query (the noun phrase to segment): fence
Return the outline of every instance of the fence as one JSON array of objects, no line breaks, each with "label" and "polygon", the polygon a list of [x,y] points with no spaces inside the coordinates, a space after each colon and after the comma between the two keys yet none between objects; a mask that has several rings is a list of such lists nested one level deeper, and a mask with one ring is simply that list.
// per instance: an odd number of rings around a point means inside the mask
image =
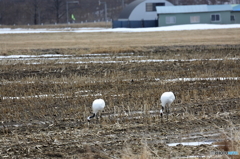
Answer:
[{"label": "fence", "polygon": [[137,28],[152,27],[158,27],[158,21],[156,20],[148,20],[132,21],[119,21],[115,20],[117,21],[112,21],[112,28]]}]

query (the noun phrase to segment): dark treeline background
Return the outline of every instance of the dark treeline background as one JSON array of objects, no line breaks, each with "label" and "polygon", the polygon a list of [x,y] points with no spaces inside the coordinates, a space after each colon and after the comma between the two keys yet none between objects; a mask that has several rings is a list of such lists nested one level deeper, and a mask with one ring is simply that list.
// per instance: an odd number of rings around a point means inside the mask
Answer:
[{"label": "dark treeline background", "polygon": [[[68,9],[68,16],[69,22],[72,22],[71,15],[73,14],[75,17],[75,23],[86,22],[101,21],[105,21],[104,7],[104,3],[99,4],[99,0],[0,0],[0,25],[25,25],[52,24],[67,23],[67,7]],[[107,3],[107,20],[117,19],[124,6],[125,6],[135,0],[100,0]],[[175,5],[182,5],[205,4],[214,4],[235,3],[240,0],[188,0],[187,0],[168,0]]]}]

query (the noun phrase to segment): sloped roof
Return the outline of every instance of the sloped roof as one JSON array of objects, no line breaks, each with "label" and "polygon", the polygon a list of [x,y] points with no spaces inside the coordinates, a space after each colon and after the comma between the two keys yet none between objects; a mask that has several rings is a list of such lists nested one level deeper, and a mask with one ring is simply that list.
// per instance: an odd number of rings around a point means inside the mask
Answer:
[{"label": "sloped roof", "polygon": [[230,5],[184,5],[182,6],[163,6],[165,7],[160,6],[156,7],[158,15],[159,14],[176,13],[185,13],[202,12],[206,12],[223,11],[232,11],[232,6]]},{"label": "sloped roof", "polygon": [[120,14],[118,18],[119,19],[128,19],[131,13],[136,6],[137,6],[141,3],[145,1],[146,0],[137,0],[135,1],[134,1],[131,3],[126,7],[124,9]]},{"label": "sloped roof", "polygon": [[240,11],[240,5],[239,4],[230,5],[232,6],[232,11]]}]

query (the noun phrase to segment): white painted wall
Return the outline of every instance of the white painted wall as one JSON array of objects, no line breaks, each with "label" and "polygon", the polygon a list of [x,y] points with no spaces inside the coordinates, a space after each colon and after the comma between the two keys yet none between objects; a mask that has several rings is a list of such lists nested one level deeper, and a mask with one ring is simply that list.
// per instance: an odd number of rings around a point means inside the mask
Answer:
[{"label": "white painted wall", "polygon": [[166,7],[167,6],[173,6],[173,4],[165,0],[147,0],[141,3],[137,6],[134,9],[131,14],[129,18],[129,20],[157,20],[158,16],[157,18],[157,14],[156,10],[155,12],[146,12],[146,3],[163,3],[164,1]]}]

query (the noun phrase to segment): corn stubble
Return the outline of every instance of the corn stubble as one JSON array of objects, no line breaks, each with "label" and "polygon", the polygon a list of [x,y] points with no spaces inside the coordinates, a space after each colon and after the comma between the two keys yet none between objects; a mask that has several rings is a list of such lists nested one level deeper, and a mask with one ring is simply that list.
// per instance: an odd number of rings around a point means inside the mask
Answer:
[{"label": "corn stubble", "polygon": [[[168,158],[195,155],[199,156],[203,155],[210,158],[215,156],[209,156],[210,152],[219,150],[240,152],[239,141],[239,133],[240,115],[239,110],[240,80],[221,80],[221,77],[239,77],[240,72],[239,67],[240,49],[238,45],[228,46],[214,46],[144,47],[144,52],[132,50],[131,58],[119,57],[119,50],[115,50],[108,58],[104,59],[105,63],[87,63],[91,60],[95,61],[103,59],[84,59],[84,63],[75,63],[78,59],[60,59],[56,61],[40,60],[38,64],[27,64],[23,61],[14,62],[5,60],[1,65],[0,113],[1,129],[1,153],[9,157],[19,156],[26,157],[32,157],[37,155],[41,157],[86,158]],[[160,105],[159,96],[166,91],[173,91],[177,97],[170,109],[171,113],[167,122],[165,116],[162,120],[159,115]],[[210,131],[212,134],[221,133],[220,137],[216,135],[217,145],[226,145],[217,147],[203,145],[197,146],[184,146],[180,144],[174,147],[167,146],[166,143],[189,141],[206,141]],[[89,125],[86,120],[91,112],[92,101],[97,98],[103,98],[106,102],[106,107],[100,118],[93,119]],[[189,78],[210,78],[217,76],[217,80],[171,81],[168,79]],[[177,59],[174,61],[152,62],[138,62],[150,59]],[[96,50],[92,53],[102,53],[108,50]],[[106,63],[118,59],[121,63]],[[232,158],[239,158],[239,156],[228,156]],[[220,58],[222,60],[208,60]],[[201,60],[188,60],[190,59],[203,59]],[[193,137],[196,132],[198,137]]]}]

